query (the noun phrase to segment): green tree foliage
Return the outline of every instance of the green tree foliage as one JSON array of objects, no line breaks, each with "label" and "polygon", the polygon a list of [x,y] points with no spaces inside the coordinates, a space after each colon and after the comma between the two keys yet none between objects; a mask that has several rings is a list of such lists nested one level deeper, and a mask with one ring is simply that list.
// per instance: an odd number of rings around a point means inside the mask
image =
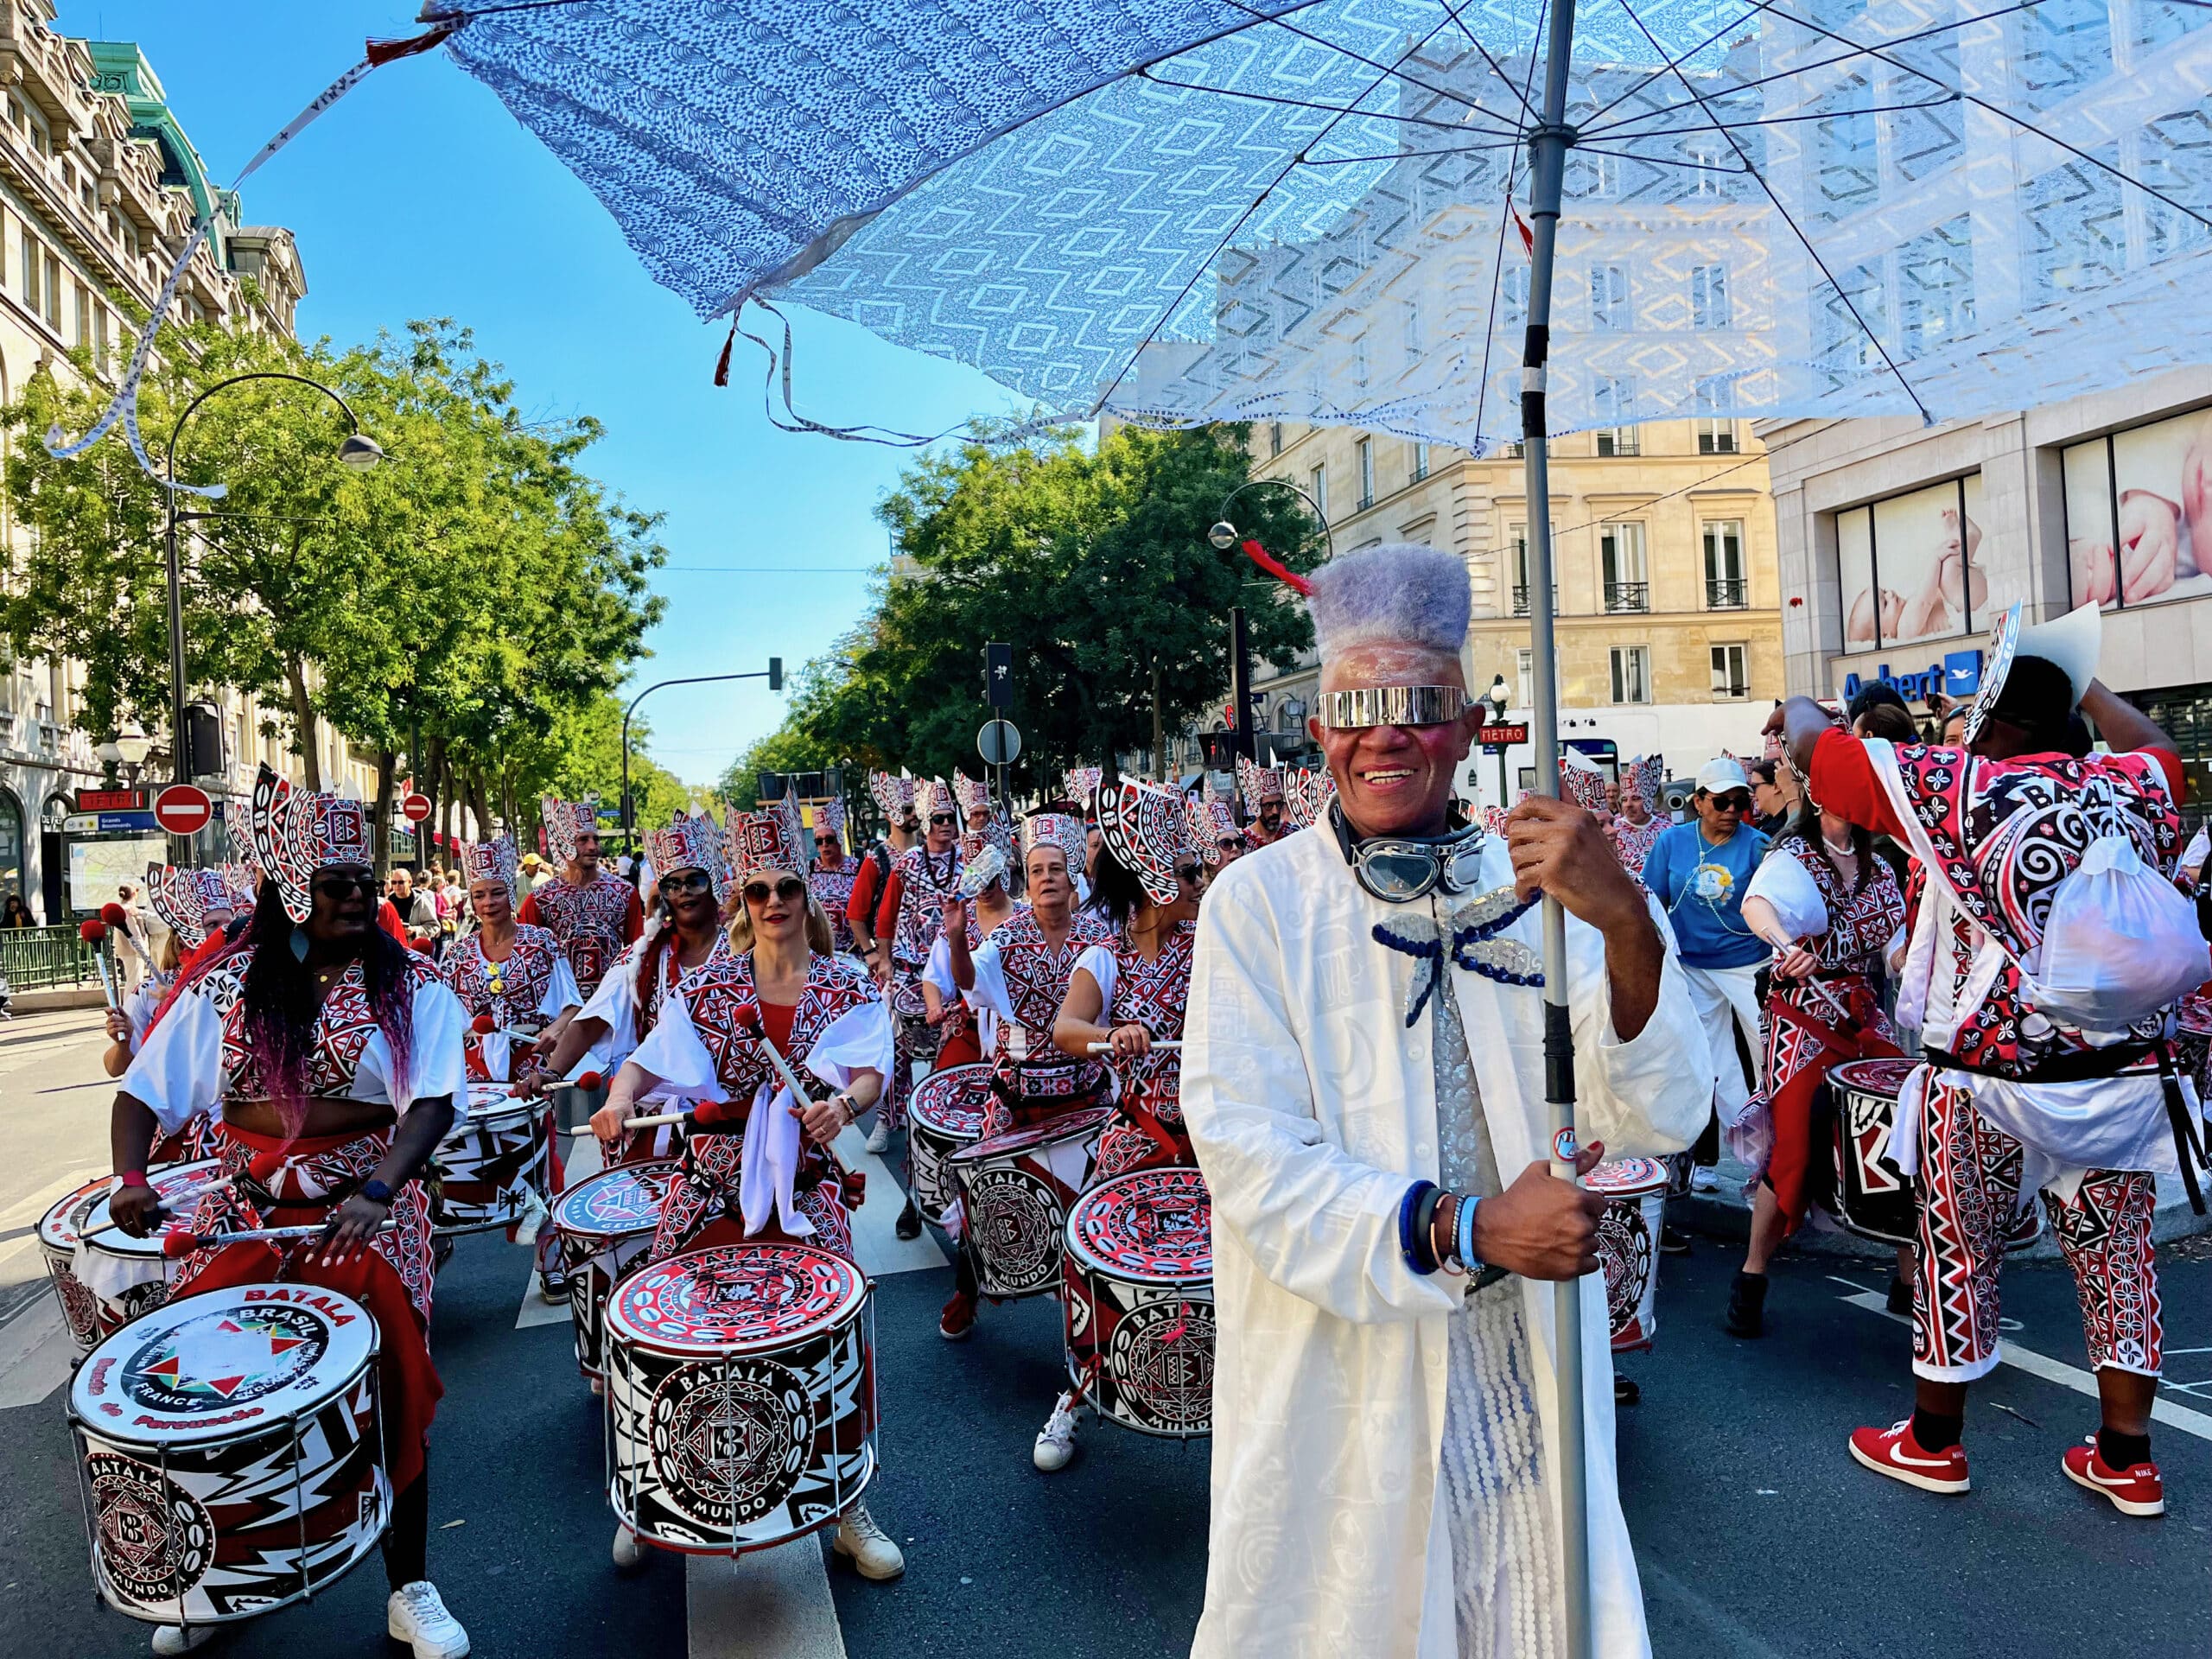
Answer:
[{"label": "green tree foliage", "polygon": [[[140,423],[158,457],[193,397],[238,374],[302,375],[338,391],[388,458],[365,473],[336,464],[345,420],[330,400],[290,379],[256,378],[213,393],[182,428],[175,462],[181,481],[225,486],[223,499],[180,498],[192,521],[182,542],[188,689],[235,686],[284,714],[279,727],[317,785],[315,732],[321,721],[379,758],[386,796],[400,749],[408,749],[419,787],[465,797],[482,817],[522,824],[519,805],[560,770],[552,736],[607,696],[638,656],[661,603],[648,592],[657,520],[611,499],[578,463],[601,432],[595,422],[531,422],[499,369],[475,355],[468,332],[441,319],[352,350],[199,327],[180,331],[141,391]],[[67,462],[48,457],[40,439],[50,426],[84,430],[108,397],[81,352],[70,385],[41,373],[0,414],[8,510],[28,534],[1,543],[0,638],[14,653],[72,657],[86,665],[85,725],[103,738],[130,716],[166,732],[168,689],[163,534],[166,493],[113,439]]]},{"label": "green tree foliage", "polygon": [[[979,768],[974,738],[982,719],[982,651],[986,640],[1008,641],[1016,669],[1013,718],[1026,740],[1013,779],[1018,787],[1053,788],[1063,767],[1150,743],[1154,665],[1166,729],[1211,725],[1228,689],[1229,610],[1244,606],[1255,655],[1286,668],[1312,638],[1304,610],[1236,551],[1217,551],[1205,538],[1224,497],[1250,477],[1244,426],[1225,425],[1166,434],[1125,427],[1088,452],[1070,435],[1012,452],[976,442],[923,458],[878,511],[912,569],[885,581],[865,621],[833,652],[800,673],[785,724],[741,758],[723,781],[731,799],[750,800],[757,771],[905,765],[919,775]],[[1236,523],[1295,570],[1310,569],[1321,552],[1319,531],[1287,491],[1253,491],[1236,503]]]}]

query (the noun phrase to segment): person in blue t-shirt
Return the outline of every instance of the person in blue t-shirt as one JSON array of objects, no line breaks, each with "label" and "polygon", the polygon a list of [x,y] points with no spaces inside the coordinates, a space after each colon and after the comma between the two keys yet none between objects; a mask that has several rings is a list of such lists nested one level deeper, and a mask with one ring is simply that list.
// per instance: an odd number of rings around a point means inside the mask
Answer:
[{"label": "person in blue t-shirt", "polygon": [[[1754,1077],[1748,1077],[1735,1039],[1739,1029],[1755,1073],[1763,1053],[1756,976],[1771,952],[1742,919],[1741,902],[1751,875],[1768,849],[1768,839],[1748,823],[1754,804],[1748,777],[1738,761],[1723,756],[1700,769],[1689,820],[1662,832],[1647,857],[1643,879],[1647,888],[1666,909],[1676,938],[1680,963],[1702,1020],[1714,1067],[1717,1119],[1732,1122],[1744,1111]],[[1718,1154],[1717,1122],[1696,1147],[1694,1185],[1711,1191],[1718,1184],[1711,1170]]]}]

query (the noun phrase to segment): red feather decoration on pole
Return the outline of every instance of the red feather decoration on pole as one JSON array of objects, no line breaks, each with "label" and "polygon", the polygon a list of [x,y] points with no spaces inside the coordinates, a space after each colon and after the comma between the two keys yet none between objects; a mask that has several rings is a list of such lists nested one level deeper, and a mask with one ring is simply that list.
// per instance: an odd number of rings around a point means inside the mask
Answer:
[{"label": "red feather decoration on pole", "polygon": [[1247,537],[1242,543],[1243,550],[1255,566],[1302,596],[1311,595],[1312,584],[1268,553],[1255,538]]}]

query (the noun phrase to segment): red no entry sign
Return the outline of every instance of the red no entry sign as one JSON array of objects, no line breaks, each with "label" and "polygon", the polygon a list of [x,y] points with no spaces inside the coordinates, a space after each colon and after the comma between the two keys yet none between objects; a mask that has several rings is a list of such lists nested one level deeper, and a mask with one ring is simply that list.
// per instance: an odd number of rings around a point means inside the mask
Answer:
[{"label": "red no entry sign", "polygon": [[431,814],[433,803],[427,794],[417,791],[409,793],[403,800],[401,809],[404,816],[410,822],[419,823],[426,820]]},{"label": "red no entry sign", "polygon": [[153,812],[159,827],[172,834],[184,836],[194,835],[213,821],[213,803],[207,792],[196,785],[179,783],[162,789],[154,802]]}]

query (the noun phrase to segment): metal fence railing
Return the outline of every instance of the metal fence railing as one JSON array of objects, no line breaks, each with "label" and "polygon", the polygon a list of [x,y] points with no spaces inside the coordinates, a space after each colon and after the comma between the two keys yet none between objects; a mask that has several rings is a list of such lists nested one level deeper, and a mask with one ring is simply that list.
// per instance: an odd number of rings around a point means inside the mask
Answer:
[{"label": "metal fence railing", "polygon": [[21,991],[97,982],[99,976],[94,949],[84,943],[74,925],[63,925],[22,929],[0,929],[0,974],[13,990]]}]

